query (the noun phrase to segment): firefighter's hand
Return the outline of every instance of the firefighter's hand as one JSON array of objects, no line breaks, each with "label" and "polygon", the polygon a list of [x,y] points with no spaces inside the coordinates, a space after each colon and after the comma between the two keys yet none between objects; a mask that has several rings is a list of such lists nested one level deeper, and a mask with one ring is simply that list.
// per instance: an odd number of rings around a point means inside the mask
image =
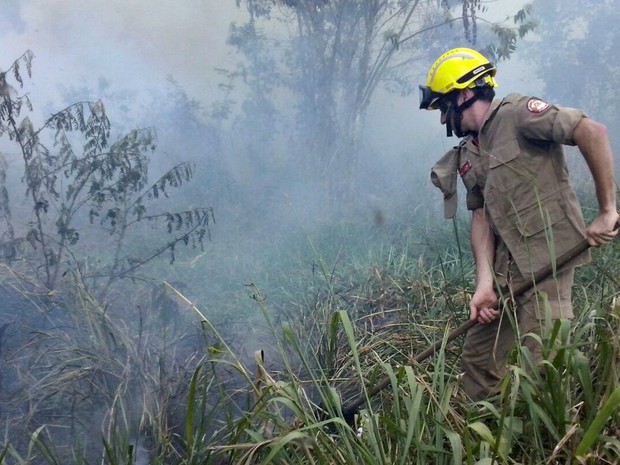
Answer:
[{"label": "firefighter's hand", "polygon": [[596,247],[604,245],[612,241],[618,233],[618,227],[619,216],[616,210],[608,213],[600,213],[586,230],[587,240],[590,245]]},{"label": "firefighter's hand", "polygon": [[499,311],[490,307],[497,301],[497,297],[492,287],[479,288],[479,286],[474,294],[470,302],[470,320],[475,320],[481,324],[486,324],[491,322],[499,316]]}]

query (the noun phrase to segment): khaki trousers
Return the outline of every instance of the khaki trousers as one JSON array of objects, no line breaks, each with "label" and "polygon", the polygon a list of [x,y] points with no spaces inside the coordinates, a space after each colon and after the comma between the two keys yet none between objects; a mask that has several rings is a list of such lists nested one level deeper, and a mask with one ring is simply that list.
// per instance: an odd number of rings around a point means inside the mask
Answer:
[{"label": "khaki trousers", "polygon": [[[539,283],[531,290],[519,296],[514,296],[514,305],[507,309],[494,321],[488,324],[478,324],[467,332],[461,357],[460,368],[463,375],[462,383],[464,391],[472,401],[482,400],[499,393],[499,383],[506,371],[506,359],[517,343],[528,348],[539,363],[542,358],[542,347],[533,337],[525,337],[529,332],[542,336],[553,327],[553,322],[561,317],[571,319],[573,315],[571,297],[574,269],[569,269]],[[510,282],[515,286],[524,279],[517,273],[513,273]],[[551,325],[545,323],[547,316],[551,321]]]}]

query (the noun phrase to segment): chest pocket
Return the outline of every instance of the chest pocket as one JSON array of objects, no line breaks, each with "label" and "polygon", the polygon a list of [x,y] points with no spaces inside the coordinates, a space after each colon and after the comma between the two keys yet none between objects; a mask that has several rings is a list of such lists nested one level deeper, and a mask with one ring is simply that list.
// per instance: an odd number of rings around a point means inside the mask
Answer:
[{"label": "chest pocket", "polygon": [[485,189],[487,202],[491,196],[500,208],[498,215],[504,215],[527,208],[537,203],[538,195],[536,166],[526,155],[522,153],[518,141],[513,138],[489,152],[489,173]]},{"label": "chest pocket", "polygon": [[518,157],[520,149],[517,139],[510,139],[502,144],[498,144],[498,146],[489,152],[489,168],[494,169],[506,165]]}]

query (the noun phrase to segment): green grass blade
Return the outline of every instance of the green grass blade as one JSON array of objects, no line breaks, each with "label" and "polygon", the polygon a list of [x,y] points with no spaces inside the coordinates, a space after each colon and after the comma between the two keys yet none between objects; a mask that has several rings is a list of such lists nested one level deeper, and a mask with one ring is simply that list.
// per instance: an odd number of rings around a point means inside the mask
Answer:
[{"label": "green grass blade", "polygon": [[607,400],[599,412],[590,425],[583,438],[577,447],[576,452],[576,456],[582,456],[586,453],[599,437],[599,434],[607,421],[620,406],[620,388],[616,388]]},{"label": "green grass blade", "polygon": [[198,382],[200,371],[202,366],[200,364],[195,370],[191,378],[187,403],[185,423],[185,436],[186,446],[189,450],[193,450],[194,437],[193,439],[194,425],[194,413],[196,406],[196,395]]}]

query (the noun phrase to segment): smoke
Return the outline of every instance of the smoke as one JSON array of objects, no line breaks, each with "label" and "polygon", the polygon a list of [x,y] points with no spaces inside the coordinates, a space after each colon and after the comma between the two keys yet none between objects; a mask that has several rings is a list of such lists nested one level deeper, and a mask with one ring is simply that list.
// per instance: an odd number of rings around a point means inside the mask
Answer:
[{"label": "smoke", "polygon": [[[256,349],[270,346],[256,302],[247,298],[255,289],[249,282],[266,289],[269,306],[279,307],[274,295],[303,300],[309,289],[304,279],[325,259],[328,268],[345,263],[353,256],[346,247],[356,242],[358,253],[374,242],[402,240],[397,235],[390,237],[383,232],[441,219],[441,199],[427,176],[434,161],[458,141],[446,138],[437,113],[418,111],[417,94],[397,95],[379,90],[372,100],[364,129],[363,146],[359,148],[361,178],[355,181],[365,189],[355,197],[355,223],[326,222],[317,194],[321,186],[308,181],[290,151],[303,154],[305,147],[290,147],[284,139],[297,123],[291,118],[275,116],[256,105],[258,125],[231,123],[232,117],[216,129],[208,118],[200,119],[212,103],[222,99],[222,76],[214,68],[234,69],[241,58],[227,43],[230,23],[247,19],[234,0],[188,0],[167,2],[148,0],[0,0],[0,34],[3,43],[1,66],[6,67],[27,49],[34,51],[33,79],[25,83],[36,111],[48,114],[80,99],[103,99],[114,127],[156,126],[160,139],[153,157],[152,177],[180,161],[192,160],[197,163],[197,180],[183,194],[186,205],[214,207],[216,222],[212,227],[212,240],[203,252],[178,253],[176,266],[164,269],[185,286],[188,299],[223,323],[224,330],[241,334],[237,349],[252,355]],[[541,85],[516,54],[515,60],[498,65],[499,96],[513,92],[539,94]],[[243,97],[237,93],[246,82],[237,80],[231,111],[244,112]],[[422,82],[430,62],[414,64],[420,74],[412,77],[412,88]],[[496,18],[503,16],[502,9],[515,11],[514,2],[500,2],[492,7]],[[283,92],[272,97],[280,107],[287,107],[289,95]],[[268,123],[279,127],[280,135],[264,130]],[[137,462],[146,461],[146,455],[138,456],[143,447],[136,443]],[[261,140],[277,139],[268,149],[261,147]],[[462,194],[458,212],[466,215]],[[187,323],[175,313],[174,324]],[[188,117],[190,108],[198,108],[192,118]],[[146,315],[153,306],[142,304]],[[117,298],[127,304],[126,294]]]},{"label": "smoke", "polygon": [[48,98],[57,95],[57,86],[69,83],[96,82],[101,76],[122,88],[141,89],[164,86],[167,75],[173,75],[188,92],[200,99],[209,100],[217,84],[213,79],[213,68],[230,66],[235,62],[226,45],[226,39],[229,23],[242,12],[234,6],[234,2],[193,0],[180,2],[154,2],[146,0],[88,0],[81,2],[66,0],[27,0],[16,2],[10,0],[2,2],[3,13],[0,19],[3,48],[4,66],[29,48],[37,55],[36,68],[38,73],[45,73],[45,78],[37,77],[35,90]]}]

